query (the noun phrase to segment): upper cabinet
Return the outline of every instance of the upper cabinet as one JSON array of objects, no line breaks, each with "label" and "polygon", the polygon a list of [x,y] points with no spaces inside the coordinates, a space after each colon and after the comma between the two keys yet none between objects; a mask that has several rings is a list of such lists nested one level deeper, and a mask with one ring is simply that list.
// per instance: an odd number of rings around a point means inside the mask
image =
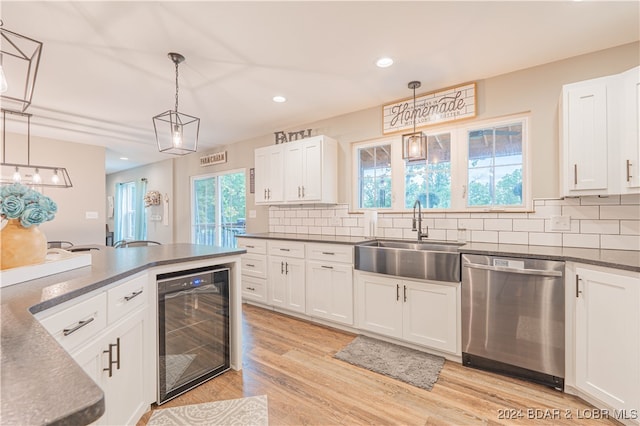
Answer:
[{"label": "upper cabinet", "polygon": [[640,192],[640,187],[637,178],[633,176],[638,165],[638,124],[639,120],[638,105],[638,82],[640,66],[623,73],[565,85],[562,92],[561,109],[561,147],[560,158],[561,196],[605,195]]},{"label": "upper cabinet", "polygon": [[337,141],[328,137],[321,135],[283,144],[255,149],[256,204],[301,204],[310,203],[333,204],[337,203]]},{"label": "upper cabinet", "polygon": [[639,129],[640,123],[640,67],[636,67],[622,74],[622,88],[624,92],[624,105],[622,113],[624,118],[623,125],[623,137],[622,141],[620,161],[618,170],[622,171],[622,193],[635,193],[640,192],[640,133]]}]

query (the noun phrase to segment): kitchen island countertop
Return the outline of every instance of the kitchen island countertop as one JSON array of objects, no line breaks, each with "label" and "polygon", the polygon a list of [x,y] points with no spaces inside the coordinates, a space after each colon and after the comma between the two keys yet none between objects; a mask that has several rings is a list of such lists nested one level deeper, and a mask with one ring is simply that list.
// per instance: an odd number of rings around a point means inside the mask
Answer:
[{"label": "kitchen island countertop", "polygon": [[92,265],[6,287],[0,291],[1,309],[1,359],[0,363],[1,375],[0,392],[2,396],[0,416],[0,423],[4,425],[28,425],[51,424],[69,425],[88,424],[99,418],[104,411],[104,393],[46,330],[33,315],[77,297],[154,267],[241,255],[245,250],[186,244],[168,244],[155,246],[118,249],[107,247],[99,251],[91,250]]}]

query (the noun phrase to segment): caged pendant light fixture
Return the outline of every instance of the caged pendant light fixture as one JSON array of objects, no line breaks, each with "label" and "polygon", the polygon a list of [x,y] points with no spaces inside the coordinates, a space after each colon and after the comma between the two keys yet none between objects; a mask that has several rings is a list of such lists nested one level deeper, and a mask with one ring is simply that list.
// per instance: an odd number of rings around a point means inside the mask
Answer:
[{"label": "caged pendant light fixture", "polygon": [[43,43],[4,28],[2,20],[0,20],[0,99],[2,103],[2,108],[16,110],[22,113],[28,108],[32,100],[35,82],[37,75]]},{"label": "caged pendant light fixture", "polygon": [[185,60],[184,56],[178,53],[169,53],[168,56],[175,65],[175,110],[170,110],[153,117],[154,128],[159,151],[162,152],[177,155],[184,155],[196,151],[197,147],[200,119],[180,112],[178,110],[179,94],[178,75],[178,70],[179,64]]},{"label": "caged pendant light fixture", "polygon": [[416,88],[419,88],[422,84],[418,81],[412,81],[408,84],[408,88],[413,90],[413,110],[412,114],[413,124],[413,132],[411,133],[402,135],[403,147],[403,158],[410,161],[419,160],[426,160],[426,139],[422,131],[416,133]]}]

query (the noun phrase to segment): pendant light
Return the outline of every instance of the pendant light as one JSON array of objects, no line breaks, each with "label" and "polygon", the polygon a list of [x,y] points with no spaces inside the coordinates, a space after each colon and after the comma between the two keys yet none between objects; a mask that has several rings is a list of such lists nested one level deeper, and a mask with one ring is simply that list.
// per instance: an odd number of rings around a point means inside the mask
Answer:
[{"label": "pendant light", "polygon": [[154,128],[159,151],[162,152],[177,155],[184,155],[196,151],[197,147],[200,119],[180,112],[178,110],[178,93],[179,89],[178,80],[178,66],[185,60],[184,56],[178,53],[169,53],[168,56],[175,65],[175,110],[170,110],[153,117]]},{"label": "pendant light", "polygon": [[2,102],[2,108],[24,112],[29,106],[32,100],[35,82],[37,76],[42,47],[41,42],[3,28],[3,23],[0,19],[0,98]]},{"label": "pendant light", "polygon": [[412,114],[413,124],[413,133],[405,134],[402,136],[403,144],[403,158],[410,161],[419,160],[426,160],[426,146],[424,132],[416,132],[416,88],[419,88],[422,84],[418,81],[412,81],[408,84],[408,88],[413,90],[413,110]]},{"label": "pendant light", "polygon": [[[2,163],[0,163],[0,184],[21,183],[27,185],[46,187],[69,188],[73,186],[69,175],[65,167],[54,166],[32,165],[30,161],[30,124],[31,114],[21,112],[2,109]],[[13,121],[17,122],[21,118],[26,120],[27,161],[26,164],[7,162],[6,148],[7,138],[6,132],[7,118],[7,114],[16,117]]]}]

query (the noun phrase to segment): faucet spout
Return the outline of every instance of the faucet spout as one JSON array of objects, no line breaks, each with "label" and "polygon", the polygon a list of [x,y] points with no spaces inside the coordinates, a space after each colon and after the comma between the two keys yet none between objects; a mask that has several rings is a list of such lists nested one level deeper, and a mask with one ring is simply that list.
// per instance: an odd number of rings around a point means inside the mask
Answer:
[{"label": "faucet spout", "polygon": [[[428,237],[428,226],[426,232],[423,232],[422,225],[421,203],[417,198],[413,205],[413,209],[412,230],[417,232],[417,238],[419,242],[424,238]],[[416,218],[416,206],[417,208],[417,213],[418,213]]]}]

